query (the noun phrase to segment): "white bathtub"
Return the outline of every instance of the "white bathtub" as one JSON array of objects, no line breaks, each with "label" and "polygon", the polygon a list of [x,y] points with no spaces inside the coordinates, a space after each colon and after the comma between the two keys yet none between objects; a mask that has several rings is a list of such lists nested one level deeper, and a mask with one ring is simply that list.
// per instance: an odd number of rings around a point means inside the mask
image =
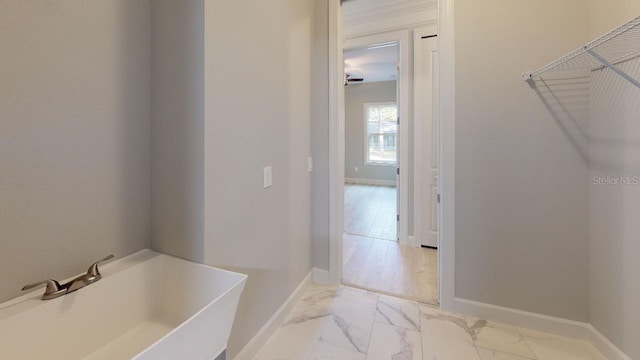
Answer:
[{"label": "white bathtub", "polygon": [[148,250],[144,250],[130,256],[100,266],[103,279],[78,291],[47,301],[40,300],[43,288],[0,305],[0,359],[13,360],[67,359],[106,360],[134,359],[139,360],[213,360],[225,350],[240,296],[246,281],[246,275],[231,272],[190,262]]}]

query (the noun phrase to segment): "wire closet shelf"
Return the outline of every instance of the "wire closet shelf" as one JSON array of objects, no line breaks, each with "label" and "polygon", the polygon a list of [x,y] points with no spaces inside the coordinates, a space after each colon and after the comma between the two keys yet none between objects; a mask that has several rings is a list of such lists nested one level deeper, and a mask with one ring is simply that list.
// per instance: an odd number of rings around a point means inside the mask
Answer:
[{"label": "wire closet shelf", "polygon": [[595,70],[604,67],[609,68],[636,86],[640,88],[640,82],[617,67],[616,65],[640,56],[640,15],[624,24],[578,49],[532,72],[527,72],[522,75],[526,81],[531,81],[536,77],[546,72],[584,70]]}]

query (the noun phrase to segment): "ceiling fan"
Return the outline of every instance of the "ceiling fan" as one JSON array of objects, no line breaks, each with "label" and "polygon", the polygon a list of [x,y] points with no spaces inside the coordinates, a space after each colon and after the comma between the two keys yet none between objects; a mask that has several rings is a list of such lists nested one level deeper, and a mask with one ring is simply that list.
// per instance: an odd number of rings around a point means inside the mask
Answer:
[{"label": "ceiling fan", "polygon": [[359,83],[364,81],[364,78],[355,78],[351,77],[351,75],[347,73],[345,73],[345,80],[344,84],[345,86],[351,83]]}]

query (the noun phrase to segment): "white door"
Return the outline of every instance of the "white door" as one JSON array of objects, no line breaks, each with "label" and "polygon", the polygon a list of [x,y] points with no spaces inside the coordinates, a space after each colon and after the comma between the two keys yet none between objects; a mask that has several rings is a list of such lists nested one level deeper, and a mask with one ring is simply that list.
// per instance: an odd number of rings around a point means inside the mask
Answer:
[{"label": "white door", "polygon": [[422,143],[420,169],[421,173],[422,189],[420,199],[422,206],[422,216],[420,236],[421,245],[434,248],[438,248],[438,167],[439,145],[438,106],[437,35],[417,31],[414,41],[415,45],[415,51],[416,121],[421,122],[420,130]]},{"label": "white door", "polygon": [[[400,163],[398,155],[402,155],[399,150],[401,149],[398,145],[400,138],[399,136],[396,136],[396,155],[397,153],[396,162],[396,238],[399,243],[400,239],[400,208],[401,210],[400,191],[401,184],[400,177]],[[396,105],[400,104],[400,87],[399,80],[396,80]],[[399,111],[398,113],[396,134],[400,134],[400,122]],[[397,68],[396,79],[400,79],[399,78],[400,67],[401,66],[397,65],[396,70]]]}]

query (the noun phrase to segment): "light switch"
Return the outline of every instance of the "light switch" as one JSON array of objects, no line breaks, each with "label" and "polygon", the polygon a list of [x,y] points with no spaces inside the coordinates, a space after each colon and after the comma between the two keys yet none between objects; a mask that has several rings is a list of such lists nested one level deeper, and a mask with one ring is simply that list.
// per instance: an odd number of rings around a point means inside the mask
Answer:
[{"label": "light switch", "polygon": [[312,157],[308,157],[307,159],[308,163],[308,171],[310,174],[313,170],[313,161]]},{"label": "light switch", "polygon": [[265,189],[271,187],[272,185],[272,167],[270,166],[266,166],[268,167],[264,167],[263,172],[263,181],[264,187]]}]

